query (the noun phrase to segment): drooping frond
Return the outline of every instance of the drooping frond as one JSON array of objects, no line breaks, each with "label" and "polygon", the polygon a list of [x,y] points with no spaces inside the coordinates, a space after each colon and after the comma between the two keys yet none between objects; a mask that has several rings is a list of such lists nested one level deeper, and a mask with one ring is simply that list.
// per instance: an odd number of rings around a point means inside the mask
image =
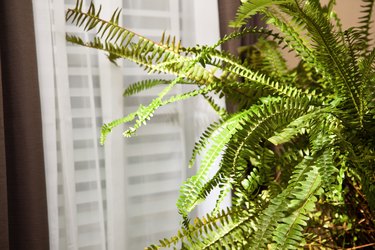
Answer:
[{"label": "drooping frond", "polygon": [[[243,65],[239,60],[234,57],[228,55],[224,52],[220,51],[212,51],[211,56],[214,60],[219,60],[221,63],[225,64],[224,69],[229,72],[240,77],[242,77],[248,81],[247,84],[251,85],[246,87],[246,83],[230,82],[231,87],[241,87],[256,88],[260,86],[267,89],[271,90],[279,95],[292,97],[303,96],[308,96],[308,93],[303,93],[303,91],[291,86],[282,84],[274,81],[266,75],[259,72],[255,72],[248,68]],[[217,65],[218,61],[214,61],[210,63]],[[252,83],[256,86],[251,86]]]},{"label": "drooping frond", "polygon": [[82,6],[82,1],[77,1],[77,6],[73,9],[69,9],[66,14],[66,19],[87,31],[97,28],[96,37],[91,42],[84,42],[81,38],[67,34],[67,40],[80,45],[105,51],[114,58],[125,58],[133,61],[145,67],[148,72],[156,72],[171,73],[177,75],[178,73],[185,72],[187,78],[199,83],[214,82],[214,76],[197,64],[192,66],[191,65],[192,58],[183,57],[179,52],[181,47],[180,43],[175,44],[175,38],[170,43],[170,35],[165,40],[163,35],[160,43],[154,42],[129,30],[122,27],[118,24],[120,14],[120,10],[115,11],[110,21],[103,20],[100,16],[101,7],[97,12],[94,4],[90,4],[89,9],[85,12]]},{"label": "drooping frond", "polygon": [[[227,180],[231,178],[230,174],[243,173],[239,169],[244,168],[244,163],[246,166],[246,158],[250,157],[257,158],[254,154],[255,150],[259,147],[259,142],[270,137],[279,126],[284,126],[306,113],[308,110],[308,102],[296,101],[282,102],[271,103],[267,105],[255,106],[251,109],[240,113],[233,116],[210,134],[211,145],[205,140],[204,145],[210,145],[205,154],[197,174],[187,180],[182,186],[180,190],[180,196],[177,205],[181,214],[185,216],[197,205],[205,192],[208,172],[211,166],[221,151],[223,151],[225,146],[233,136],[236,138],[236,145],[229,144],[223,157],[223,164],[219,172],[223,173]],[[218,181],[213,184],[218,184]]]},{"label": "drooping frond", "polygon": [[202,145],[209,145],[202,160],[197,173],[193,176],[186,180],[180,188],[180,195],[177,204],[180,213],[185,217],[189,214],[196,205],[201,201],[201,197],[198,195],[201,191],[207,181],[208,173],[212,165],[221,152],[223,151],[226,144],[231,138],[233,134],[237,132],[237,130],[241,128],[241,124],[243,120],[248,118],[249,111],[245,111],[238,114],[235,114],[225,121],[213,131],[208,130],[207,134],[211,137],[206,139],[201,139],[201,142],[196,147],[197,150],[202,148]]},{"label": "drooping frond", "polygon": [[224,35],[224,37],[219,40],[213,47],[216,48],[221,45],[229,41],[240,38],[248,34],[255,34],[259,35],[263,38],[265,39],[269,38],[276,42],[279,46],[283,41],[283,37],[279,34],[272,30],[262,27],[243,27],[238,30],[236,30],[231,33]]},{"label": "drooping frond", "polygon": [[313,45],[316,47],[315,52],[321,63],[329,70],[328,74],[331,75],[330,79],[335,81],[338,86],[333,86],[334,88],[341,87],[346,97],[351,100],[351,103],[357,114],[359,124],[362,124],[364,107],[363,106],[360,82],[356,73],[350,65],[351,61],[350,57],[347,55],[348,51],[338,38],[333,31],[332,25],[327,18],[325,18],[321,10],[321,6],[318,4],[312,4],[314,1],[310,3],[302,6],[298,3],[290,7],[291,11],[294,11],[303,22],[306,23],[306,27],[312,35],[311,37],[315,44]]},{"label": "drooping frond", "polygon": [[275,42],[268,41],[263,39],[259,39],[259,40],[254,47],[259,53],[260,58],[254,59],[254,62],[250,62],[249,65],[256,64],[255,60],[261,60],[261,64],[258,66],[260,70],[269,74],[273,78],[277,80],[285,83],[289,81],[293,81],[293,76],[289,75],[288,67],[286,62]]},{"label": "drooping frond", "polygon": [[225,108],[219,106],[212,97],[205,94],[203,96],[205,99],[209,104],[216,112],[221,118],[224,118],[228,116],[229,115]]},{"label": "drooping frond", "polygon": [[232,208],[225,211],[221,211],[217,216],[212,216],[208,215],[200,219],[198,218],[194,219],[194,224],[189,224],[187,229],[183,228],[178,231],[177,235],[167,239],[160,240],[159,245],[152,245],[145,249],[152,250],[174,246],[181,242],[182,245],[182,249],[188,249],[192,250],[197,249],[215,249],[225,247],[229,249],[236,249],[236,246],[240,247],[244,242],[243,233],[246,229],[250,234],[252,225],[254,212],[261,207],[256,208],[251,208],[247,211],[236,208]]},{"label": "drooping frond", "polygon": [[[267,23],[276,27],[280,30],[285,37],[283,40],[286,44],[289,47],[302,59],[309,64],[314,65],[315,60],[315,56],[312,50],[310,42],[308,38],[302,32],[305,28],[305,24],[294,18],[290,20],[285,20],[282,15],[281,17],[278,9],[274,7],[274,9],[267,11],[264,13],[268,18]],[[289,25],[290,21],[293,25]],[[319,67],[319,65],[316,66]]]},{"label": "drooping frond", "polygon": [[[156,44],[156,43],[146,39],[139,38],[139,41],[135,43],[131,42],[125,46],[120,44],[113,44],[109,42],[103,42],[96,36],[93,41],[85,42],[79,37],[67,35],[67,41],[87,47],[105,51],[114,56],[120,58],[124,58],[132,61],[144,67],[148,73],[168,73],[181,76],[199,84],[211,83],[215,81],[215,77],[208,71],[199,65],[193,63],[195,59],[193,58],[185,58],[176,53]],[[135,34],[130,37],[134,38]]]},{"label": "drooping frond", "polygon": [[130,86],[126,88],[123,94],[123,96],[130,96],[145,90],[148,89],[152,88],[159,85],[165,84],[169,84],[170,82],[170,81],[162,79],[148,79],[150,80],[145,80],[134,83],[130,85]]},{"label": "drooping frond", "polygon": [[132,127],[128,128],[123,134],[124,136],[128,137],[132,135],[148,120],[152,117],[154,113],[159,107],[175,102],[179,101],[201,94],[206,93],[211,89],[207,88],[202,88],[186,93],[180,94],[170,97],[166,100],[164,100],[165,95],[169,93],[174,86],[176,84],[182,81],[182,78],[177,78],[170,82],[168,86],[164,88],[164,90],[160,92],[157,98],[156,98],[147,106],[140,105],[138,109],[134,112],[130,114],[123,118],[118,119],[102,126],[100,143],[104,144],[107,135],[111,132],[113,128],[118,126],[124,123],[135,121]]},{"label": "drooping frond", "polygon": [[359,19],[359,24],[360,24],[359,28],[361,31],[361,38],[364,42],[363,50],[367,50],[370,42],[371,42],[370,34],[371,25],[373,21],[372,20],[372,15],[374,7],[374,0],[362,0],[362,3],[361,8],[362,6],[361,13],[363,14]]},{"label": "drooping frond", "polygon": [[[300,163],[296,166],[287,188],[280,194],[270,201],[270,203],[261,214],[258,219],[256,232],[250,237],[248,245],[249,249],[265,249],[267,243],[271,241],[273,233],[279,233],[276,229],[279,225],[287,235],[288,233],[288,228],[292,229],[291,226],[294,226],[293,221],[285,215],[295,212],[297,217],[300,215],[298,208],[299,208],[298,203],[306,203],[308,198],[311,198],[310,193],[314,194],[318,185],[316,184],[319,180],[319,173],[312,165],[312,159],[307,157]],[[296,230],[291,233],[291,238],[296,237],[301,238],[301,234],[300,230]],[[283,239],[277,239],[281,237],[276,237],[276,242],[278,242]],[[286,226],[282,226],[282,224],[286,224]]]},{"label": "drooping frond", "polygon": [[374,86],[375,76],[375,47],[368,55],[363,58],[363,60],[359,62],[359,69],[361,70],[362,78],[364,82],[365,86],[372,87],[370,86]]},{"label": "drooping frond", "polygon": [[234,21],[230,23],[231,28],[232,27],[240,27],[246,24],[246,22],[249,18],[267,8],[268,7],[273,6],[277,4],[282,4],[287,3],[292,1],[290,0],[261,0],[255,1],[251,0],[247,0],[242,2],[242,4],[238,10]]},{"label": "drooping frond", "polygon": [[315,209],[315,204],[317,201],[316,195],[319,195],[322,191],[319,189],[321,178],[317,169],[318,168],[314,168],[306,174],[306,179],[292,192],[286,213],[291,209],[290,214],[280,219],[280,220],[273,234],[274,248],[277,249],[299,249],[304,246],[304,241],[303,228],[306,226],[309,219],[308,214]]}]

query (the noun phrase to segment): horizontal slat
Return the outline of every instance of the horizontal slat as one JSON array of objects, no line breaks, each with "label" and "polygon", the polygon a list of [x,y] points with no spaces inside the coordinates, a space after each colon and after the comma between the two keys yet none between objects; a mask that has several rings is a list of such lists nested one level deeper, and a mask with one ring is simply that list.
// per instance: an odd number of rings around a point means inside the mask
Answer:
[{"label": "horizontal slat", "polygon": [[168,231],[175,229],[176,231],[179,227],[179,221],[180,217],[177,212],[173,211],[165,211],[165,212],[154,214],[151,216],[144,216],[139,220],[131,219],[129,222],[130,226],[129,230],[129,238],[138,237],[145,235],[149,235],[156,234],[161,232]]},{"label": "horizontal slat", "polygon": [[100,249],[102,248],[97,248],[93,246],[100,246],[102,240],[100,231],[96,231],[98,232],[89,232],[85,233],[83,232],[78,234],[78,244],[79,250],[82,249],[90,249],[92,248],[96,250],[96,249]]},{"label": "horizontal slat", "polygon": [[123,19],[123,25],[128,28],[131,29],[146,29],[155,30],[166,29],[170,29],[171,26],[171,22],[170,18],[166,17],[145,16],[144,16],[127,16],[127,17]]},{"label": "horizontal slat", "polygon": [[73,132],[73,140],[79,140],[92,139],[92,130],[84,128],[80,129],[74,129]]},{"label": "horizontal slat", "polygon": [[104,157],[103,152],[102,150],[99,150],[99,152],[94,152],[96,151],[92,148],[85,148],[83,149],[75,149],[74,152],[74,161],[78,162],[80,161],[84,161],[95,160],[96,158],[101,159],[105,158]]},{"label": "horizontal slat", "polygon": [[[92,190],[91,190],[80,192],[76,192],[76,204],[80,204],[93,202],[97,202],[101,191],[102,190],[94,189]],[[105,192],[102,192],[102,198],[105,199]]]},{"label": "horizontal slat", "polygon": [[170,214],[177,213],[177,209],[175,204],[178,197],[178,192],[175,192],[166,199],[161,199],[154,201],[152,201],[134,205],[130,204],[128,212],[129,217],[142,216],[148,215],[157,216],[157,213],[168,211],[172,211],[172,213]]},{"label": "horizontal slat", "polygon": [[[94,181],[97,179],[97,170],[95,169],[84,169],[86,170],[81,170],[75,171],[75,181],[76,183],[80,183]],[[100,169],[101,180],[105,180],[105,169],[103,168]]]},{"label": "horizontal slat", "polygon": [[[95,169],[93,170],[84,170],[76,171],[75,180],[74,184],[78,184],[78,186],[87,185],[92,185],[93,182],[96,182],[97,178],[96,174],[96,170]],[[63,190],[63,186],[62,179],[60,176],[58,179],[58,186],[59,192],[61,195],[63,191],[59,191],[62,190]],[[101,174],[100,178],[103,183],[106,180],[104,171],[106,170],[102,169],[100,170]]]},{"label": "horizontal slat", "polygon": [[[91,109],[89,108],[75,108],[71,110],[72,118],[91,118]],[[96,118],[100,118],[102,113],[102,109],[100,108],[95,108]]]},{"label": "horizontal slat", "polygon": [[77,76],[88,75],[90,73],[94,76],[95,76],[99,75],[99,71],[97,67],[91,67],[90,71],[87,67],[69,67],[68,70],[68,75],[74,76],[77,75]]},{"label": "horizontal slat", "polygon": [[132,145],[128,145],[125,149],[125,154],[127,157],[143,155],[144,154],[159,154],[177,152],[181,152],[182,150],[182,146],[180,141],[160,142],[155,141],[157,142]]},{"label": "horizontal slat", "polygon": [[170,17],[170,13],[169,11],[151,10],[142,10],[128,9],[124,9],[123,12],[123,16],[124,14],[126,19],[127,17],[125,16],[132,16],[149,17],[164,17],[168,18]]},{"label": "horizontal slat", "polygon": [[99,242],[97,245],[88,245],[84,247],[79,247],[79,249],[77,250],[102,250],[103,248],[101,244],[100,246]]},{"label": "horizontal slat", "polygon": [[[183,168],[182,163],[182,159],[178,158],[173,158],[171,159],[156,163],[154,162],[150,162],[138,164],[129,164],[126,169],[127,175],[129,177],[146,175],[163,173],[164,172],[171,172],[182,169]],[[160,165],[163,167],[158,167],[158,165]]]},{"label": "horizontal slat", "polygon": [[177,179],[171,179],[173,180],[169,180],[161,182],[146,183],[133,185],[129,185],[128,188],[128,193],[130,197],[133,196],[147,195],[154,194],[171,191],[178,190],[180,185],[181,185],[181,180]]},{"label": "horizontal slat", "polygon": [[[89,92],[89,88],[70,88],[70,96],[73,97],[90,97],[92,93]],[[92,94],[96,97],[100,97],[101,93],[100,94],[100,89],[96,88],[94,88],[94,93]]]},{"label": "horizontal slat", "polygon": [[97,210],[87,211],[86,211],[83,213],[81,213],[77,214],[77,222],[78,226],[94,224],[99,223],[100,218],[103,216],[98,209]]}]

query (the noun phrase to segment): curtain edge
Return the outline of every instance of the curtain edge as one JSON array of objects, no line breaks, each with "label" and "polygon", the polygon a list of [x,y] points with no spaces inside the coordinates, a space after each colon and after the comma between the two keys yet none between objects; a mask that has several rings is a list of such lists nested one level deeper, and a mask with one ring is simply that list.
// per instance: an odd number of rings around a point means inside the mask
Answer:
[{"label": "curtain edge", "polygon": [[24,249],[37,250],[49,249],[47,212],[46,191],[44,168],[41,115],[36,60],[36,47],[35,47],[32,5],[31,1],[21,1],[5,0],[0,3],[0,23],[2,34],[0,40],[2,77],[2,92],[4,128],[2,131],[4,135],[4,146],[1,150],[5,155],[6,167],[1,170],[2,174],[6,174],[6,186],[7,206],[6,217],[2,223],[8,222],[8,248],[13,249]]}]

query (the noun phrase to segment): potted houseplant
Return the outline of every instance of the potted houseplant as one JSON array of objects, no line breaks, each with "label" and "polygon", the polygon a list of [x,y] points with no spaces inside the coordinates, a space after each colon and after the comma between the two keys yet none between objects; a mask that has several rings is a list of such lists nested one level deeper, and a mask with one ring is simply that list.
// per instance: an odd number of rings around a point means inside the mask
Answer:
[{"label": "potted houseplant", "polygon": [[[189,178],[182,184],[177,206],[182,217],[183,226],[176,236],[163,240],[147,249],[155,249],[180,245],[184,249],[297,249],[305,247],[312,249],[326,248],[330,249],[373,246],[375,241],[374,225],[375,193],[374,181],[375,155],[375,52],[370,33],[371,16],[374,0],[363,0],[362,15],[358,26],[343,31],[340,20],[334,10],[335,1],[331,0],[327,5],[322,5],[319,0],[281,0],[243,1],[231,26],[239,28],[211,46],[184,47],[175,39],[163,34],[160,42],[151,41],[119,25],[120,10],[116,10],[110,20],[101,20],[100,9],[91,4],[87,11],[82,8],[82,1],[78,0],[75,8],[67,11],[66,19],[87,31],[96,28],[96,35],[90,42],[76,36],[67,35],[67,40],[73,43],[104,51],[112,61],[121,58],[132,60],[149,72],[157,72],[175,75],[175,79],[170,81],[150,80],[135,83],[124,92],[128,95],[162,84],[166,86],[151,103],[140,107],[137,111],[103,126],[101,143],[114,127],[124,123],[132,122],[132,126],[124,132],[124,136],[131,136],[151,118],[156,109],[164,105],[198,95],[204,95],[220,115],[220,120],[210,125],[195,146],[190,164],[194,163],[196,155],[204,151],[197,174]],[[257,33],[261,38],[257,44],[244,50],[243,57],[237,57],[217,49],[221,44],[249,33]],[[215,188],[220,188],[220,194],[216,208],[204,218],[197,218],[190,224],[189,214]],[[230,114],[216,104],[208,93],[235,100],[239,107],[237,112]],[[261,13],[265,21],[277,29],[272,30],[262,27],[242,27],[251,16]],[[289,69],[280,51],[283,46],[295,52],[300,61],[296,68]],[[167,94],[178,84],[195,84],[196,90],[166,98]],[[224,211],[219,210],[220,201],[229,192],[233,193],[233,206]],[[211,179],[208,173],[215,160],[222,153],[219,169]]]}]

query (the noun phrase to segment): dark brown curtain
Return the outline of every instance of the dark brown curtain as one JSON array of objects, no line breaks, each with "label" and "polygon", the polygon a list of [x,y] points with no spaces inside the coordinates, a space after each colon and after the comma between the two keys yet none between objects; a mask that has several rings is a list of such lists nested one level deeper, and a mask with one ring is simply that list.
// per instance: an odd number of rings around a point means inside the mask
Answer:
[{"label": "dark brown curtain", "polygon": [[[240,5],[241,1],[239,0],[218,0],[219,11],[220,33],[222,38],[226,34],[230,33],[234,31],[233,29],[228,27],[230,20],[234,20],[237,10]],[[248,45],[254,44],[258,38],[254,35],[250,34],[238,39],[232,40],[222,45],[222,49],[229,51],[233,54],[237,54],[238,47]],[[256,27],[254,26],[260,27],[264,26],[264,22],[262,21],[260,16],[256,16],[249,20],[247,25],[250,27]]]},{"label": "dark brown curtain", "polygon": [[0,249],[31,250],[43,250],[49,248],[46,194],[43,153],[41,116],[38,83],[32,7],[32,0],[0,0],[0,7],[0,72],[0,170]]},{"label": "dark brown curtain", "polygon": [[[233,32],[235,30],[228,26],[230,21],[235,19],[236,14],[237,10],[240,5],[241,1],[239,0],[218,0],[219,14],[220,32],[221,38],[226,34]],[[258,40],[256,35],[249,34],[239,39],[232,40],[222,45],[222,49],[226,50],[235,55],[239,54],[238,53],[238,47],[243,46],[254,44]],[[264,22],[262,21],[260,16],[255,16],[249,20],[247,26],[252,27],[261,27],[265,26]],[[227,110],[230,112],[234,112],[236,109],[236,104],[226,101]]]}]

